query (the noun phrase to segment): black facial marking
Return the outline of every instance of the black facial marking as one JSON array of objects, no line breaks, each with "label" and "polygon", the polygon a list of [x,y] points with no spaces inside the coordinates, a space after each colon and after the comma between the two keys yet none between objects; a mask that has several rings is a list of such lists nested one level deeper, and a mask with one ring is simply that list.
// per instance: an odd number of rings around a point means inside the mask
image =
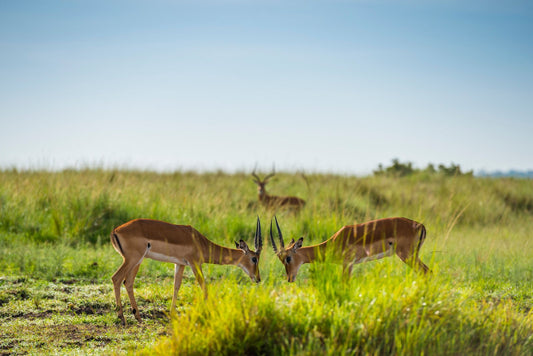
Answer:
[{"label": "black facial marking", "polygon": [[287,257],[286,258],[286,262],[289,263],[291,262],[291,257],[289,256]]},{"label": "black facial marking", "polygon": [[252,262],[255,264],[257,264],[257,258],[256,257],[252,257]]}]

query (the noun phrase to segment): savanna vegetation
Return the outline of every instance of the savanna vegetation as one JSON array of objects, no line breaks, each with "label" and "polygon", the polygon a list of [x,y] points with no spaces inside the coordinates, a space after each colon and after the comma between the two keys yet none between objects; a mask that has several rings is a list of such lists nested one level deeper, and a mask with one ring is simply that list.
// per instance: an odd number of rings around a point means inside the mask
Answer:
[{"label": "savanna vegetation", "polygon": [[[382,167],[374,176],[362,177],[321,174],[277,174],[268,185],[270,194],[295,195],[308,201],[300,212],[276,211],[286,239],[304,237],[304,246],[325,240],[344,225],[382,217],[403,216],[424,223],[428,233],[420,257],[434,272],[427,277],[416,273],[395,257],[357,265],[350,280],[343,279],[341,266],[334,264],[303,265],[295,283],[286,283],[285,270],[268,245],[268,226],[274,212],[258,205],[256,186],[247,172],[237,174],[180,172],[166,174],[123,170],[66,170],[59,172],[2,170],[0,176],[0,354],[123,354],[127,353],[193,355],[221,354],[368,355],[399,354],[462,355],[533,355],[533,180],[504,178],[492,179],[439,169],[414,170],[406,174],[396,174]],[[122,261],[108,240],[112,228],[134,218],[143,217],[191,225],[215,242],[231,248],[239,238],[252,242],[257,215],[262,219],[265,244],[260,261],[262,283],[254,284],[238,267],[203,265],[210,296],[206,300],[188,268],[179,295],[177,312],[169,316],[173,277],[173,265],[147,260],[142,264],[134,287],[144,323],[139,325],[129,312],[125,328],[116,316],[111,277]],[[129,302],[123,292],[123,304],[129,309]]]}]

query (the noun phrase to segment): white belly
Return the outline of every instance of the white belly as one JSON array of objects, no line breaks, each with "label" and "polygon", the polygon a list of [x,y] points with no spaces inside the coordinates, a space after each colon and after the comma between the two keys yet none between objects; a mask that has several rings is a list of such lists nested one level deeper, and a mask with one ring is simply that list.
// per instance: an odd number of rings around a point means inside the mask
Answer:
[{"label": "white belly", "polygon": [[159,261],[172,263],[180,265],[189,265],[189,264],[186,260],[182,259],[176,257],[150,251],[149,250],[145,256],[146,258],[150,258]]},{"label": "white belly", "polygon": [[391,248],[383,252],[358,259],[353,260],[353,264],[357,264],[375,260],[390,256],[392,256],[394,253],[393,249]]}]

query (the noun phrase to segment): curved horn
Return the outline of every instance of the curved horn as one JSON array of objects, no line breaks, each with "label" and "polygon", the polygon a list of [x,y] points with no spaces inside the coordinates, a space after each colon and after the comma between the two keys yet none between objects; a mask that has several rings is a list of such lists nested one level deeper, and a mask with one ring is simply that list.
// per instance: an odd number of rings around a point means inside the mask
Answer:
[{"label": "curved horn", "polygon": [[265,177],[263,181],[265,182],[269,179],[275,175],[275,169],[273,166],[273,170],[272,173],[271,173],[266,176]]},{"label": "curved horn", "polygon": [[278,223],[277,218],[278,217],[274,216],[279,236],[280,246],[282,248],[284,248],[284,243],[281,230]]},{"label": "curved horn", "polygon": [[255,237],[254,241],[255,245],[256,252],[259,252],[262,248],[262,242],[261,229],[260,220],[258,216],[257,218],[257,223]]},{"label": "curved horn", "polygon": [[269,232],[270,238],[274,252],[277,253],[278,253],[278,250],[276,245],[275,242],[272,232],[272,219],[271,222]]},{"label": "curved horn", "polygon": [[256,179],[254,180],[256,183],[260,183],[263,181],[256,175],[255,170],[254,168],[254,171],[250,174]]}]

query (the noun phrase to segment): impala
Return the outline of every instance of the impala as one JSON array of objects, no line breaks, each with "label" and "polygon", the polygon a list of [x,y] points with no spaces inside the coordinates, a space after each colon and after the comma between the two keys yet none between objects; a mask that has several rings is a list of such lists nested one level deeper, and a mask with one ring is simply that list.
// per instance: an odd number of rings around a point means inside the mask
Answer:
[{"label": "impala", "polygon": [[419,258],[419,251],[426,237],[426,230],[424,225],[412,220],[400,217],[381,219],[355,225],[344,226],[329,239],[317,245],[303,247],[303,236],[296,241],[292,240],[290,244],[285,248],[281,230],[276,217],[274,216],[279,237],[280,249],[276,246],[272,232],[272,220],[270,227],[270,236],[273,248],[279,259],[284,264],[289,282],[294,282],[301,264],[324,260],[327,252],[332,254],[334,261],[343,263],[343,269],[349,276],[355,264],[383,258],[396,253],[402,261],[414,268],[425,273],[431,271]]},{"label": "impala", "polygon": [[253,181],[257,184],[258,190],[258,198],[260,203],[266,206],[271,208],[282,207],[288,208],[299,209],[303,207],[306,203],[303,199],[293,196],[279,196],[269,195],[266,191],[265,187],[269,179],[275,175],[275,171],[269,174],[262,180],[256,175],[254,170],[251,175],[254,177]]},{"label": "impala", "polygon": [[176,225],[156,220],[138,219],[130,221],[114,229],[111,234],[111,241],[114,248],[123,258],[123,263],[112,277],[113,285],[116,299],[118,316],[125,326],[120,294],[121,282],[125,285],[129,298],[134,316],[141,323],[141,319],[133,292],[133,284],[140,265],[144,258],[150,258],[156,260],[175,264],[174,283],[174,292],[172,302],[172,310],[175,310],[177,294],[181,284],[185,267],[190,266],[207,299],[207,291],[201,267],[203,263],[208,263],[224,265],[236,265],[243,269],[253,281],[260,282],[260,275],[258,266],[262,245],[261,227],[259,218],[257,218],[255,237],[255,252],[249,249],[245,241],[241,240],[236,244],[236,249],[228,248],[215,244],[191,226],[185,225]]}]

